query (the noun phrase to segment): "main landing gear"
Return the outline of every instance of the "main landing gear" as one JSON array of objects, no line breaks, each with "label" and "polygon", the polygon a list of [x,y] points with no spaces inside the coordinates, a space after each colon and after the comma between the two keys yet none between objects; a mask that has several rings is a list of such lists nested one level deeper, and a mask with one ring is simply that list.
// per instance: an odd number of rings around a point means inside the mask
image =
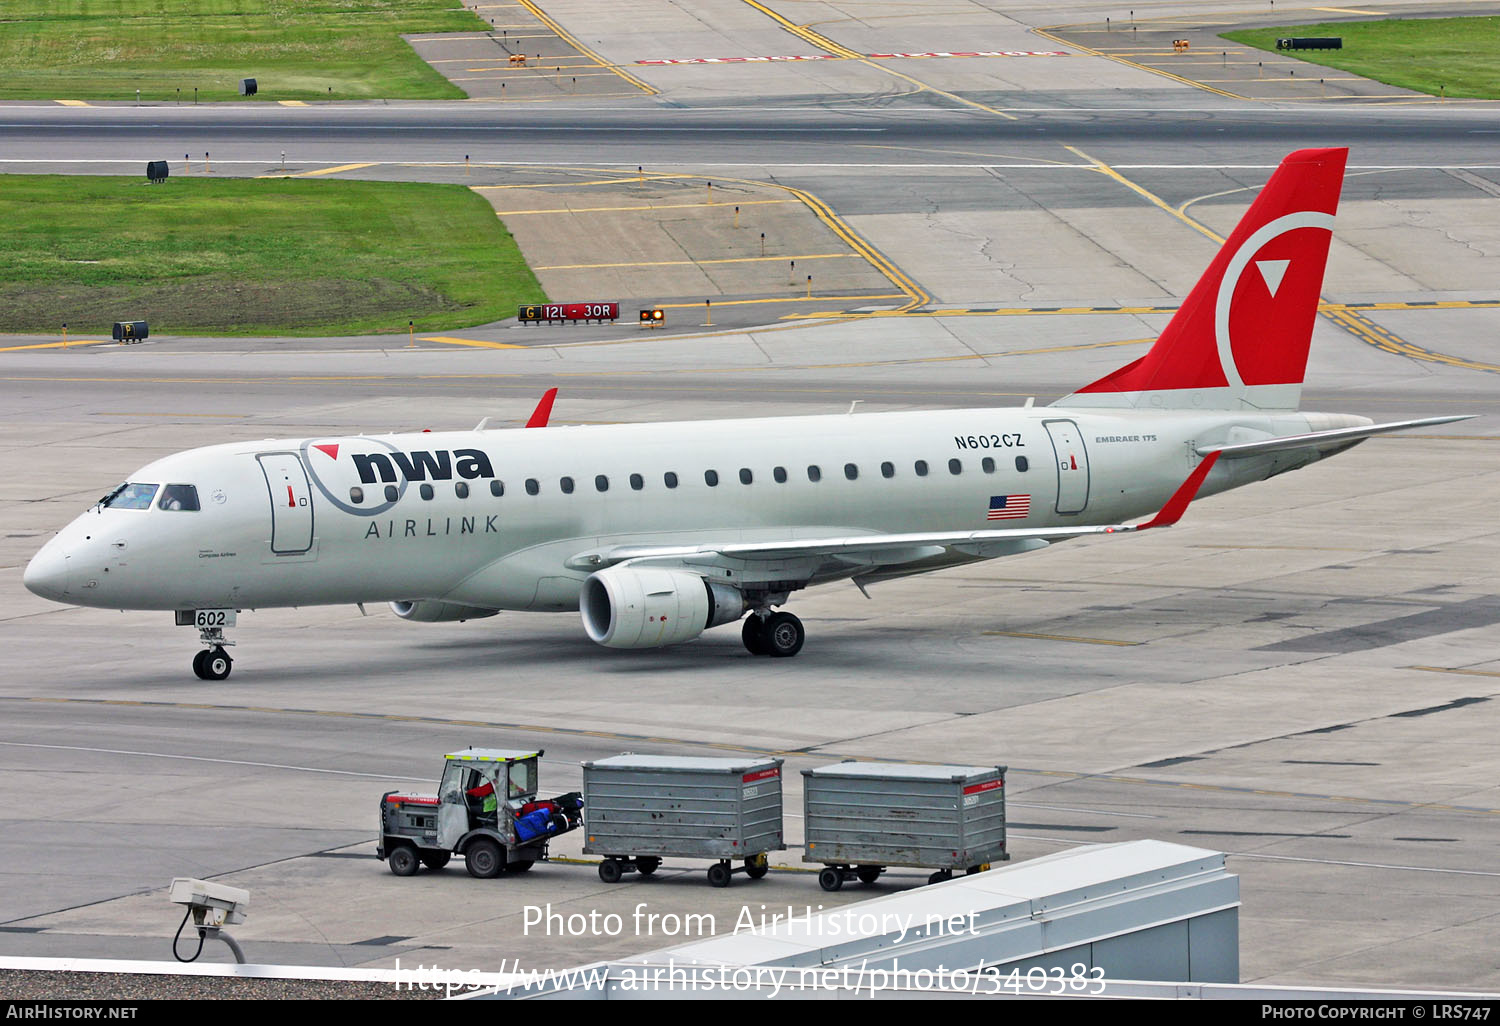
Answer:
[{"label": "main landing gear", "polygon": [[753,611],[745,620],[742,631],[742,640],[746,649],[752,654],[779,657],[794,657],[801,649],[805,641],[805,630],[799,618],[786,611],[767,614]]}]

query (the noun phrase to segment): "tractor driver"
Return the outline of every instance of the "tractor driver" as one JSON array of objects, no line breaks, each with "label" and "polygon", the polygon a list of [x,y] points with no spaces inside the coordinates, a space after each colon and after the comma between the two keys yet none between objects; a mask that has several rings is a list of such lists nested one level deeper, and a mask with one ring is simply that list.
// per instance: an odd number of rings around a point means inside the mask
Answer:
[{"label": "tractor driver", "polygon": [[493,825],[497,818],[498,801],[493,783],[482,776],[476,771],[471,771],[470,783],[478,782],[465,792],[471,819],[476,822],[487,822]]}]

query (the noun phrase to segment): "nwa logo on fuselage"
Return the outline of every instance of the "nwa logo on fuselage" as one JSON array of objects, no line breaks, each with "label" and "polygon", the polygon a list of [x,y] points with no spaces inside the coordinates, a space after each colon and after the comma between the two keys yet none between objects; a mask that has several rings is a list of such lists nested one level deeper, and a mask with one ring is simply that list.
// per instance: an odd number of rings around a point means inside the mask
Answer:
[{"label": "nwa logo on fuselage", "polygon": [[452,480],[455,476],[468,480],[495,477],[492,465],[486,453],[477,449],[462,449],[450,451],[413,451],[409,453],[394,451],[387,455],[379,453],[350,454],[362,484],[393,483],[399,481]]},{"label": "nwa logo on fuselage", "polygon": [[383,446],[388,452],[344,452],[344,459],[352,462],[361,485],[386,484],[385,496],[357,495],[345,491],[345,484],[339,484],[337,493],[324,478],[327,473],[335,483],[346,474],[349,464],[340,459],[340,448],[348,449],[349,443],[302,443],[300,450],[309,478],[328,503],[350,515],[374,516],[389,510],[398,502],[411,482],[470,480],[495,477],[491,459],[483,450],[473,449],[403,451],[384,439],[366,437],[357,440],[361,448]]}]

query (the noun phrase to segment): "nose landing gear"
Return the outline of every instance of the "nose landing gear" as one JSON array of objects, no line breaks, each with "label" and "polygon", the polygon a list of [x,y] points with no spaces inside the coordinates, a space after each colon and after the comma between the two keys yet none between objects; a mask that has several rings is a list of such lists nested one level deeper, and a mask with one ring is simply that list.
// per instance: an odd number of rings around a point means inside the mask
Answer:
[{"label": "nose landing gear", "polygon": [[180,626],[197,625],[203,650],[198,652],[193,659],[193,671],[201,680],[220,681],[226,679],[230,674],[233,661],[225,649],[235,644],[224,636],[224,626],[234,624],[232,611],[178,611],[176,620]]},{"label": "nose landing gear", "polygon": [[216,644],[212,648],[200,651],[193,658],[193,668],[197,677],[204,680],[221,681],[229,676],[233,661],[224,648]]}]

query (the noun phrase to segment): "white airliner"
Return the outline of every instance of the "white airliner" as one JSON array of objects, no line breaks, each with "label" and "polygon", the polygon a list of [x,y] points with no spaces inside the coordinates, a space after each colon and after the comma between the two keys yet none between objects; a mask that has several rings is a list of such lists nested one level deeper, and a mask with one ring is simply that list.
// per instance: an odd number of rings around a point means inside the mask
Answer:
[{"label": "white airliner", "polygon": [[[795,656],[806,637],[799,619],[775,608],[809,585],[848,579],[863,588],[871,583],[1037,549],[1072,538],[1169,526],[1196,495],[1217,493],[1304,466],[1378,433],[1463,419],[1455,416],[1381,424],[1353,415],[1297,411],[1347,150],[1298,151],[1285,159],[1156,343],[1143,357],[1046,408],[1034,407],[673,423],[250,441],[189,450],[149,464],[58,533],[29,563],[23,581],[36,594],[75,606],[176,611],[178,623],[200,628],[199,678],[222,680],[232,668],[223,632],[241,609],[387,601],[402,619],[427,622],[475,619],[505,610],[580,611],[588,638],[614,649],[672,645],[744,617],[743,645],[755,655]],[[532,423],[545,423],[550,393]]]}]

